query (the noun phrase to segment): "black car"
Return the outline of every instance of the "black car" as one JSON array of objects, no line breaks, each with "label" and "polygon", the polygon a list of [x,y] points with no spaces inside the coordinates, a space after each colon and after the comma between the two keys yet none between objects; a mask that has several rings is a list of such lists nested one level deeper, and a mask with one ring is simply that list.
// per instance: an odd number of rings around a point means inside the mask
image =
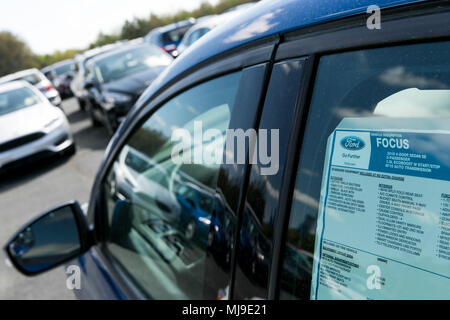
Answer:
[{"label": "black car", "polygon": [[67,60],[61,61],[49,66],[44,68],[41,70],[48,79],[50,80],[61,96],[62,99],[68,98],[74,96],[70,87],[72,81],[74,77],[75,61],[71,59]]},{"label": "black car", "polygon": [[88,92],[87,106],[87,110],[91,118],[93,125],[105,124],[111,134],[115,131],[120,123],[143,92],[151,83],[172,61],[172,57],[155,46],[146,44],[122,46],[118,49],[100,55],[90,60],[87,65],[87,75],[85,84],[85,88]]}]

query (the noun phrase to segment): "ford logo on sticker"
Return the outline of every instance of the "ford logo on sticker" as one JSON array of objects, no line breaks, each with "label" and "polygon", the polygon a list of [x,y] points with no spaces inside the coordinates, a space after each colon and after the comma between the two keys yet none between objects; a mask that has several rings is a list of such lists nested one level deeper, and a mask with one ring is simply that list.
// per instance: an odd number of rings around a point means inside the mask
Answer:
[{"label": "ford logo on sticker", "polygon": [[361,138],[354,136],[346,136],[348,137],[344,137],[341,141],[341,146],[346,149],[348,150],[355,151],[363,149],[365,147],[365,143]]}]

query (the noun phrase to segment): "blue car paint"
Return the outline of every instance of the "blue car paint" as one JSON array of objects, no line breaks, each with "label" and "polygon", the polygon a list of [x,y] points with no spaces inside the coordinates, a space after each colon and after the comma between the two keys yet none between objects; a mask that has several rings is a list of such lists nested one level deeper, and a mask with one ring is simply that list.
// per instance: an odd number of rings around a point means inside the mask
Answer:
[{"label": "blue car paint", "polygon": [[[195,204],[194,208],[182,195],[177,195],[177,199],[181,206],[181,214],[179,223],[181,228],[185,228],[188,223],[192,220],[194,220],[196,224],[196,228],[194,238],[202,244],[206,245],[208,239],[207,238],[210,229],[211,219],[211,213],[205,211],[201,209],[200,204],[198,191],[193,189],[195,196]],[[204,223],[204,221],[209,221],[209,224]]]},{"label": "blue car paint", "polygon": [[[136,113],[143,107],[145,102],[172,80],[202,62],[222,53],[262,38],[295,30],[359,14],[366,12],[368,6],[376,4],[382,9],[426,1],[424,0],[305,0],[263,0],[228,23],[213,30],[203,37],[190,47],[161,74],[142,95],[130,113]],[[84,288],[75,291],[76,297],[91,299],[125,299],[126,295],[115,282],[96,253],[94,248],[76,260],[78,264],[82,269],[82,283],[86,284]],[[117,142],[121,134],[130,121],[125,121],[116,133],[107,148],[102,163],[102,167],[111,149]],[[98,180],[99,172],[96,178]]]}]

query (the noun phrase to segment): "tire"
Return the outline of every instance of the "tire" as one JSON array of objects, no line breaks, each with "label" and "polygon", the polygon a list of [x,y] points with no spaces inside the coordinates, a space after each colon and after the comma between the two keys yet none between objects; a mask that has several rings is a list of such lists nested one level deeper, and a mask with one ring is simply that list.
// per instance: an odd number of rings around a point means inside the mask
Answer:
[{"label": "tire", "polygon": [[108,132],[111,136],[114,135],[115,131],[117,130],[118,126],[116,119],[114,115],[110,115],[107,111],[104,111],[104,117],[106,121],[106,125]]},{"label": "tire", "polygon": [[86,109],[87,112],[91,121],[92,126],[95,127],[100,127],[102,125],[101,121],[98,120],[95,116],[93,112],[91,107],[89,106],[87,106]]},{"label": "tire", "polygon": [[84,111],[86,109],[86,105],[85,101],[81,100],[83,99],[77,98],[77,102],[79,106],[80,110]]}]

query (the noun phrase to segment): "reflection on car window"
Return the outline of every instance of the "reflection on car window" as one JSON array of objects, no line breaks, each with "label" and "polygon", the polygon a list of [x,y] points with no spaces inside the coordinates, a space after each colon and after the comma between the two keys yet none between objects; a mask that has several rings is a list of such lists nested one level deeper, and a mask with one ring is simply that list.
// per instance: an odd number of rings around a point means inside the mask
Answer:
[{"label": "reflection on car window", "polygon": [[100,82],[108,82],[128,76],[149,69],[149,68],[162,67],[166,66],[171,63],[172,59],[171,57],[155,47],[145,45],[141,47],[131,49],[124,52],[120,52],[96,61],[95,66],[95,72]]},{"label": "reflection on car window", "polygon": [[311,286],[312,268],[323,168],[327,139],[343,118],[380,117],[395,117],[418,118],[449,117],[450,113],[449,95],[450,83],[450,62],[447,55],[450,50],[450,42],[442,42],[366,50],[324,56],[320,61],[298,169],[288,230],[280,283],[280,299],[309,299]]},{"label": "reflection on car window", "polygon": [[34,74],[29,74],[29,75],[19,78],[18,79],[18,80],[22,80],[27,82],[31,84],[31,85],[35,85],[41,81],[41,79],[38,75]]},{"label": "reflection on car window", "polygon": [[[186,129],[193,135],[194,121],[201,121],[205,130],[212,128],[225,132],[228,127],[241,72],[206,82],[183,93],[165,104],[144,123],[128,141],[121,151],[108,175],[105,187],[109,226],[108,237],[108,250],[141,290],[152,299],[204,299],[204,286],[207,276],[204,271],[207,241],[211,223],[215,189],[217,183],[219,164],[206,164],[202,163],[184,164],[175,163],[171,157],[172,147],[171,136],[174,129],[181,128]],[[203,145],[205,147],[212,142],[207,140]]]},{"label": "reflection on car window", "polygon": [[28,107],[32,106],[41,102],[42,102],[40,98],[30,89],[26,87],[21,88],[7,91],[0,93],[0,116],[9,113]]}]

